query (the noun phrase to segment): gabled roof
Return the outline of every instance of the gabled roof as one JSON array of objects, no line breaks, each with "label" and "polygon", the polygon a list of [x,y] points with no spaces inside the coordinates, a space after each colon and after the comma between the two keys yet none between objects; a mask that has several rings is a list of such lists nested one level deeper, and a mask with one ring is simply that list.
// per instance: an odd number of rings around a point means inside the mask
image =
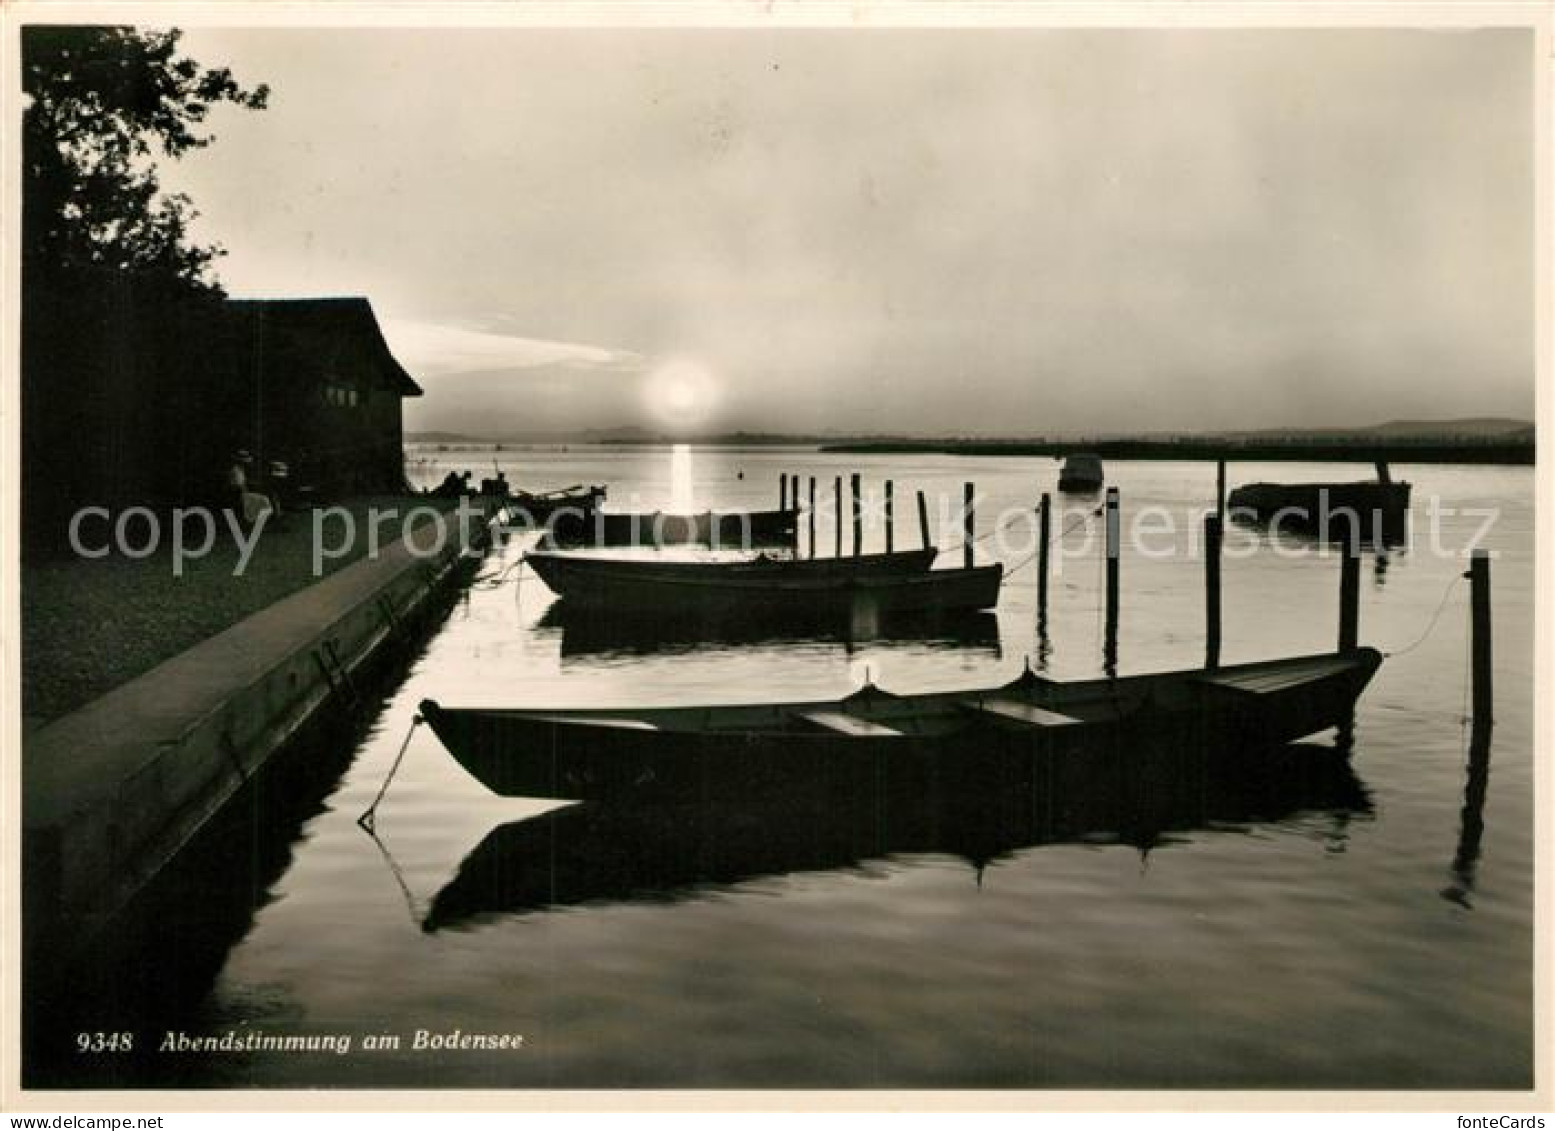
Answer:
[{"label": "gabled roof", "polygon": [[393,388],[403,396],[420,396],[423,392],[389,350],[369,301],[363,296],[287,299],[228,299],[225,305],[230,315],[240,323],[263,328],[266,333],[284,335],[295,346],[302,349],[315,348],[320,356],[329,356],[340,342],[354,338],[362,342],[381,364]]}]

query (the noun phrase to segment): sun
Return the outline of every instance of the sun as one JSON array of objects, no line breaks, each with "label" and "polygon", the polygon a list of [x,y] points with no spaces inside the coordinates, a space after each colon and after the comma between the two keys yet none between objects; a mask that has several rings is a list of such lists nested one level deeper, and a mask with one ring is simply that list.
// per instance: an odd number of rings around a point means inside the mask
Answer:
[{"label": "sun", "polygon": [[704,422],[715,408],[718,394],[717,382],[705,367],[689,359],[677,358],[663,363],[650,372],[644,385],[644,396],[647,410],[663,426],[675,428],[693,426]]}]

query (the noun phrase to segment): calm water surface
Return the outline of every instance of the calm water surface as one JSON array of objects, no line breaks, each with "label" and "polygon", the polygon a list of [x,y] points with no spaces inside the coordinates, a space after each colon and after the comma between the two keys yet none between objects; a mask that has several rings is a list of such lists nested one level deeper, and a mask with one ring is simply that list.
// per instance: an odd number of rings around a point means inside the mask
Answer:
[{"label": "calm water surface", "polygon": [[[194,991],[139,1039],[155,1043],[164,1031],[352,1034],[353,1052],[149,1056],[94,1081],[232,1087],[1527,1087],[1531,1082],[1533,476],[1529,468],[1395,467],[1414,484],[1417,529],[1433,494],[1449,507],[1501,509],[1486,544],[1494,550],[1497,716],[1482,839],[1464,845],[1467,583],[1452,588],[1437,626],[1416,648],[1389,658],[1361,702],[1350,771],[1319,781],[1302,771],[1253,795],[1211,785],[1201,805],[1179,805],[1127,826],[1095,798],[1044,831],[999,828],[974,805],[951,814],[876,811],[810,814],[802,825],[722,814],[614,814],[488,795],[420,728],[379,811],[376,841],[355,824],[380,787],[424,696],[459,705],[576,705],[823,697],[848,693],[868,675],[890,691],[975,686],[1014,677],[1028,658],[1059,677],[1095,675],[1103,665],[1096,524],[1074,519],[1051,585],[1047,642],[1038,641],[1034,569],[1024,566],[1006,584],[997,616],[907,639],[736,638],[707,644],[571,626],[532,573],[508,569],[524,545],[496,554],[391,697],[321,803],[280,828],[284,851],[219,947],[171,924],[143,963],[148,981],[198,968]],[[955,496],[974,479],[988,516],[1054,489],[1058,464],[1050,460],[840,456],[769,449],[696,451],[691,478],[697,507],[775,507],[779,474],[864,474],[867,492],[896,481],[902,546],[918,544],[909,491]],[[1278,557],[1266,534],[1236,527],[1226,536],[1225,661],[1329,650],[1336,635],[1339,564],[1334,556]],[[1196,665],[1202,659],[1202,561],[1179,554],[1150,559],[1130,550],[1122,563],[1121,672]],[[1362,640],[1400,653],[1424,631],[1463,561],[1435,556],[1422,536],[1413,548],[1364,561]],[[614,504],[666,505],[672,488],[667,450],[501,452],[510,481],[537,488],[608,482]],[[1184,519],[1213,498],[1212,464],[1109,463],[1126,511],[1158,504]],[[522,1051],[431,1054],[408,1049],[414,1030],[523,1033]],[[1232,465],[1230,482],[1366,477],[1371,468]],[[428,482],[455,466],[489,475],[492,454],[422,451]],[[1460,548],[1482,519],[1444,518],[1442,542]],[[402,1034],[401,1051],[362,1052],[363,1036]],[[1029,526],[1011,533],[1010,565],[1031,545]]]}]

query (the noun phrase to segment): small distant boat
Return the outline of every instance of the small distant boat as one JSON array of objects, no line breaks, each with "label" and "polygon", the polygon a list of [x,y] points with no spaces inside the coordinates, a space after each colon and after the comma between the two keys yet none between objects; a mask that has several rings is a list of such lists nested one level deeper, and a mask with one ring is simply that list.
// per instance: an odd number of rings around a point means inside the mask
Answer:
[{"label": "small distant boat", "polygon": [[1034,754],[1126,748],[1144,741],[1177,741],[1220,748],[1281,745],[1345,723],[1383,657],[1373,648],[1239,665],[1070,682],[1052,681],[1028,671],[1011,683],[983,689],[896,696],[871,685],[839,700],[656,708],[522,709],[445,708],[434,700],[423,700],[419,712],[455,759],[476,779],[501,796],[595,800],[656,794],[682,798],[732,797],[753,800],[809,789],[853,788],[893,773],[935,781],[938,765],[958,773],[983,765],[989,774],[1016,775]]},{"label": "small distant boat", "polygon": [[669,546],[700,545],[738,547],[789,544],[795,539],[799,511],[793,509],[743,512],[706,512],[687,514],[660,512],[606,512],[597,508],[581,515],[568,515],[550,527],[553,541],[558,545],[600,547]]},{"label": "small distant boat", "polygon": [[804,619],[868,613],[971,611],[996,606],[1004,569],[998,564],[959,569],[931,570],[937,550],[929,549],[822,559],[785,559],[762,556],[740,562],[650,561],[533,551],[524,560],[568,604],[621,616],[677,617],[686,615],[744,617],[780,612]]},{"label": "small distant boat", "polygon": [[1104,486],[1105,480],[1102,462],[1098,456],[1090,454],[1074,454],[1067,457],[1059,476],[1058,489],[1064,492],[1082,493],[1100,490]]},{"label": "small distant boat", "polygon": [[1227,509],[1233,519],[1244,519],[1260,525],[1277,524],[1280,528],[1314,536],[1324,542],[1343,542],[1354,536],[1364,545],[1395,545],[1407,541],[1411,483],[1392,481],[1385,464],[1378,463],[1376,481],[1298,483],[1294,484],[1260,482],[1238,486],[1228,496]]}]

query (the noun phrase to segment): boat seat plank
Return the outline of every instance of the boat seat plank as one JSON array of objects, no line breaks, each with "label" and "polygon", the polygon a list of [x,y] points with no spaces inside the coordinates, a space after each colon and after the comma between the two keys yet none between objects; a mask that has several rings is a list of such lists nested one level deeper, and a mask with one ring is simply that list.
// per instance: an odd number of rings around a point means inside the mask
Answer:
[{"label": "boat seat plank", "polygon": [[1329,674],[1336,674],[1347,666],[1343,661],[1328,661],[1274,671],[1259,671],[1243,673],[1230,672],[1222,674],[1206,673],[1194,677],[1194,682],[1255,696],[1276,693]]},{"label": "boat seat plank", "polygon": [[1081,724],[1083,720],[1034,705],[1014,697],[983,697],[962,700],[960,705],[974,712],[1037,727],[1055,727]]},{"label": "boat seat plank", "polygon": [[624,717],[617,718],[592,716],[586,717],[561,714],[535,714],[534,718],[548,722],[614,729],[656,731],[660,729],[656,724],[646,720]]},{"label": "boat seat plank", "polygon": [[896,737],[904,735],[902,731],[840,711],[821,709],[797,713],[797,717],[817,727],[852,737]]},{"label": "boat seat plank", "polygon": [[1195,681],[1216,686],[1258,694],[1278,691],[1310,681],[1324,673],[1307,670],[1305,671],[1264,675],[1253,677],[1233,677],[1222,678],[1210,675],[1196,677]]}]

